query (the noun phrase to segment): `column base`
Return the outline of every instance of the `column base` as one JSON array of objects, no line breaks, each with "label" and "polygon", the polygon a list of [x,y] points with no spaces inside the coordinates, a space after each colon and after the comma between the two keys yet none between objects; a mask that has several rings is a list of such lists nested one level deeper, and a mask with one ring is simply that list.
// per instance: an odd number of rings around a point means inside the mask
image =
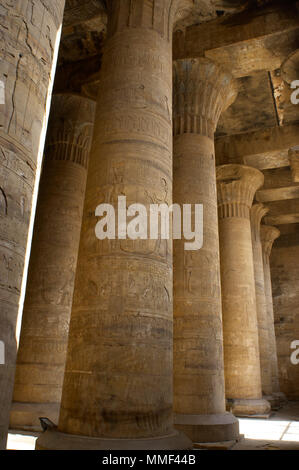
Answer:
[{"label": "column base", "polygon": [[273,395],[263,395],[263,399],[269,402],[271,406],[271,410],[277,411],[277,410],[281,408],[281,407],[279,399],[272,394]]},{"label": "column base", "polygon": [[239,423],[236,417],[228,412],[222,414],[200,415],[187,415],[177,414],[174,418],[175,428],[187,435],[193,442],[202,443],[207,443],[228,441],[232,441],[239,438]]},{"label": "column base", "polygon": [[281,406],[282,406],[288,402],[287,398],[283,392],[273,392],[273,396],[277,399],[279,400]]},{"label": "column base", "polygon": [[279,410],[282,406],[282,404],[279,398],[280,397],[275,396],[275,394],[273,394],[269,396],[267,395],[263,396],[263,398],[269,402],[273,411],[275,411]]},{"label": "column base", "polygon": [[189,450],[193,448],[192,442],[183,434],[177,431],[174,432],[168,435],[150,438],[132,439],[119,439],[97,438],[61,433],[56,430],[48,430],[36,440],[36,450]]},{"label": "column base", "polygon": [[265,397],[270,403],[271,404],[271,408],[276,411],[280,409],[287,403],[287,399],[283,392],[275,392],[270,396],[272,397]]},{"label": "column base", "polygon": [[270,403],[266,400],[262,398],[258,399],[227,399],[227,409],[236,416],[243,417],[269,417],[271,412],[271,407]]},{"label": "column base", "polygon": [[31,431],[41,431],[41,425],[39,419],[41,417],[46,417],[54,423],[58,423],[60,404],[58,403],[29,403],[13,402],[12,405],[10,415],[10,429],[18,430]]}]

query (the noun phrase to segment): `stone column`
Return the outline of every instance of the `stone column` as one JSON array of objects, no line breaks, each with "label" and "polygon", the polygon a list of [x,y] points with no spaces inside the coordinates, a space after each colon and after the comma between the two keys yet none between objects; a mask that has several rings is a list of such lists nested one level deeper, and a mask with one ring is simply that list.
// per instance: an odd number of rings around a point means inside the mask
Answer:
[{"label": "stone column", "polygon": [[46,416],[56,423],[58,422],[67,344],[69,322],[71,309],[84,199],[89,154],[93,129],[95,110],[95,103],[88,99],[72,95],[55,95],[52,100],[51,112],[46,144],[44,165],[40,184],[29,268],[20,342],[18,353],[14,390],[14,401],[11,412],[10,425],[12,429],[27,429],[40,430],[39,417]]},{"label": "stone column", "polygon": [[203,59],[178,60],[174,66],[174,201],[183,208],[183,204],[203,204],[204,219],[203,224],[203,247],[196,251],[185,251],[185,239],[174,240],[174,406],[176,427],[184,432],[195,442],[215,442],[235,439],[238,435],[238,421],[234,416],[226,412],[225,401],[220,271],[215,159],[214,134],[221,111],[227,108],[236,96],[233,81],[231,76],[209,60]]},{"label": "stone column", "polygon": [[270,404],[262,398],[259,347],[253,260],[250,217],[250,211],[255,193],[263,184],[264,180],[263,174],[258,170],[243,165],[229,164],[217,167],[219,218],[220,248],[224,343],[224,355],[226,396],[234,414],[240,416],[264,414],[270,412]]},{"label": "stone column", "polygon": [[265,225],[261,225],[261,238],[263,253],[264,273],[264,277],[266,298],[268,319],[269,337],[269,345],[271,357],[271,363],[272,385],[273,395],[275,399],[275,407],[287,400],[285,396],[280,390],[278,364],[274,318],[272,288],[270,265],[270,255],[274,241],[280,236],[280,232],[276,227]]},{"label": "stone column", "polygon": [[0,8],[0,35],[1,39],[0,62],[0,341],[5,342],[5,352],[6,364],[0,368],[0,449],[6,448],[6,439],[13,388],[13,383],[16,355],[16,327],[31,211],[36,174],[41,160],[51,92],[65,0],[54,0],[50,2],[35,2],[27,0],[2,0]]},{"label": "stone column", "polygon": [[252,237],[253,259],[255,282],[256,305],[257,313],[259,344],[260,359],[261,375],[262,391],[264,398],[272,404],[273,400],[272,391],[271,354],[269,344],[269,327],[265,289],[264,275],[263,258],[261,239],[260,232],[262,218],[268,213],[268,209],[262,204],[254,204],[251,210],[251,227]]},{"label": "stone column", "polygon": [[104,202],[117,207],[118,196],[127,196],[127,206],[133,203],[144,204],[149,215],[149,204],[156,203],[172,203],[172,21],[175,3],[170,0],[146,1],[113,0],[108,3],[108,38],[104,50],[93,145],[90,159],[69,338],[67,358],[58,431],[49,431],[42,435],[36,444],[38,449],[174,449],[190,447],[190,440],[173,430],[173,385],[172,335],[173,323],[172,290],[172,244],[169,240],[129,239],[98,240],[94,230],[99,220],[95,215],[97,206]]}]

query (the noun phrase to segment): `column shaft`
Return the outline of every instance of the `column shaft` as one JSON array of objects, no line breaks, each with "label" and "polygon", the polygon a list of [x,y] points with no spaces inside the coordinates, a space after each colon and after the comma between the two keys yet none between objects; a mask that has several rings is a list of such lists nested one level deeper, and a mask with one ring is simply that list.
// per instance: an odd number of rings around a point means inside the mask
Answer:
[{"label": "column shaft", "polygon": [[189,441],[173,431],[172,398],[172,245],[169,240],[96,239],[95,230],[98,220],[94,212],[100,203],[108,203],[117,208],[118,196],[127,196],[127,207],[132,203],[141,203],[148,208],[151,203],[172,203],[172,26],[168,21],[173,16],[171,0],[131,2],[127,0],[109,2],[108,37],[103,56],[101,81],[98,99],[94,138],[89,167],[69,338],[68,348],[58,432],[45,433],[38,441],[37,448],[107,448],[183,448],[190,445]]},{"label": "column shaft", "polygon": [[51,112],[46,144],[44,165],[40,185],[29,268],[20,342],[18,353],[14,392],[14,401],[11,413],[10,426],[14,429],[25,428],[40,430],[39,417],[46,416],[56,423],[58,422],[67,344],[69,322],[71,310],[75,273],[79,244],[86,181],[88,160],[94,123],[95,103],[88,99],[70,95],[55,95],[52,100]]},{"label": "column shaft", "polygon": [[5,365],[0,367],[0,449],[5,448],[13,384],[16,355],[16,328],[30,217],[36,174],[43,148],[43,141],[47,118],[47,113],[55,66],[59,35],[64,9],[64,0],[53,0],[47,5],[42,2],[34,2],[27,0],[1,1],[0,12],[0,32],[1,40],[0,63],[0,87],[3,93],[0,103],[0,340],[5,343]]},{"label": "column shaft", "polygon": [[207,59],[190,59],[175,62],[174,69],[174,200],[183,209],[184,204],[203,204],[204,217],[203,224],[203,247],[195,251],[186,251],[184,239],[174,241],[174,406],[176,427],[182,430],[195,442],[207,442],[231,440],[238,436],[238,421],[230,413],[226,413],[225,402],[220,273],[215,160],[214,133],[221,110],[225,109],[235,96],[232,78],[220,68]]},{"label": "column shaft", "polygon": [[262,399],[260,364],[257,320],[255,286],[250,219],[250,210],[255,192],[263,183],[263,174],[258,170],[241,165],[225,165],[217,168],[219,215],[221,274],[224,340],[224,354],[226,395],[230,403],[232,411],[237,415],[251,415],[268,412],[270,408],[269,402]]},{"label": "column shaft", "polygon": [[263,252],[264,276],[267,310],[269,334],[269,344],[271,359],[271,367],[272,385],[273,395],[276,399],[275,406],[278,406],[285,401],[285,395],[280,390],[279,379],[278,362],[274,321],[274,319],[271,273],[270,268],[270,256],[273,244],[276,238],[278,238],[280,234],[279,230],[275,227],[265,225],[261,225],[261,237]]},{"label": "column shaft", "polygon": [[251,224],[252,236],[253,258],[255,281],[256,304],[257,314],[259,345],[260,359],[261,373],[262,393],[267,400],[271,400],[272,392],[271,354],[269,344],[269,326],[266,300],[264,276],[263,257],[261,240],[260,235],[260,227],[261,221],[268,211],[262,204],[254,204],[251,210]]}]

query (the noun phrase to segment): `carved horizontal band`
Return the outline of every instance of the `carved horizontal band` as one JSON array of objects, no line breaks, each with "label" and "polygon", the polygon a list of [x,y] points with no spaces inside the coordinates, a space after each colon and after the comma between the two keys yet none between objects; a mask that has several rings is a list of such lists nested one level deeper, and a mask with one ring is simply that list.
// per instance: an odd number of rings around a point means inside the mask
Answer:
[{"label": "carved horizontal band", "polygon": [[180,9],[180,4],[183,0],[156,0],[151,2],[144,0],[111,0],[107,2],[108,12],[108,36],[111,37],[116,33],[124,30],[128,28],[143,28],[156,31],[161,37],[171,41],[173,26],[177,15]]},{"label": "carved horizontal band", "polygon": [[[47,161],[68,161],[82,166],[87,169],[90,149],[90,138],[85,138],[81,135],[75,138],[70,135],[68,140],[58,140],[54,143],[47,145],[45,151],[45,156]],[[73,143],[74,140],[79,142],[76,144]]]},{"label": "carved horizontal band", "polygon": [[217,191],[219,214],[219,218],[234,217],[238,217],[249,218],[251,206],[256,192],[264,183],[264,176],[260,171],[253,168],[242,165],[229,164],[218,167],[216,172],[217,180]]},{"label": "carved horizontal band", "polygon": [[221,219],[223,218],[234,217],[249,218],[250,212],[250,207],[243,203],[236,202],[233,202],[229,203],[225,203],[221,205],[219,205],[218,210],[219,218]]}]

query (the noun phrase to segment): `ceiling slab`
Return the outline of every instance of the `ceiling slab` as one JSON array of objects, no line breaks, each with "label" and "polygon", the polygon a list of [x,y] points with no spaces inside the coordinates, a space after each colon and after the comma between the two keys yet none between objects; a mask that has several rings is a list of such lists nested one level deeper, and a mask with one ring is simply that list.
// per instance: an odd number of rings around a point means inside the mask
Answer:
[{"label": "ceiling slab", "polygon": [[250,132],[220,137],[216,139],[215,144],[217,165],[228,163],[248,164],[262,170],[265,169],[289,166],[288,154],[288,150],[298,144],[299,136],[299,123],[294,124],[281,127],[271,127]]},{"label": "ceiling slab", "polygon": [[299,45],[299,13],[295,2],[289,2],[287,8],[285,2],[277,2],[261,8],[254,7],[245,10],[240,13],[228,16],[220,17],[207,23],[190,26],[184,31],[177,31],[174,36],[174,59],[206,56],[229,68],[235,77],[247,76],[255,71],[264,70],[274,70],[280,67],[282,63]]}]

